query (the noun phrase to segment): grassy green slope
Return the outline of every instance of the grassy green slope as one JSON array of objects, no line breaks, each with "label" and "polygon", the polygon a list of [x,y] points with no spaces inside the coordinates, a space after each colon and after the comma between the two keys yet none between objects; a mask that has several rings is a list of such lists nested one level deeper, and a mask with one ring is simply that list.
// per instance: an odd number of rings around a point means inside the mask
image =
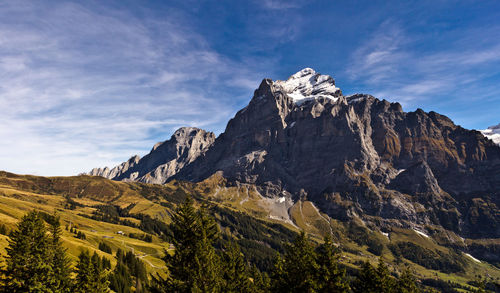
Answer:
[{"label": "grassy green slope", "polygon": [[[344,251],[342,261],[347,268],[355,270],[362,261],[368,260],[376,264],[380,256],[391,265],[395,272],[405,265],[411,266],[422,279],[437,278],[458,283],[464,286],[479,275],[497,282],[500,278],[500,270],[487,262],[479,262],[451,248],[443,246],[439,238],[426,237],[412,230],[402,229],[393,229],[386,235],[377,230],[371,230],[360,222],[343,223],[333,219],[322,213],[310,201],[287,202],[279,199],[273,200],[261,196],[254,186],[229,186],[222,177],[214,176],[198,184],[175,181],[163,186],[138,183],[117,182],[98,177],[84,176],[46,178],[0,172],[0,222],[13,229],[17,221],[27,212],[34,209],[50,213],[56,211],[61,216],[62,226],[73,226],[87,235],[86,240],[78,239],[70,231],[64,230],[63,240],[73,261],[82,249],[96,250],[114,262],[113,256],[96,249],[101,241],[111,245],[114,252],[119,248],[133,251],[145,261],[150,272],[162,272],[164,267],[161,257],[169,245],[160,234],[148,230],[152,236],[152,243],[129,237],[128,234],[145,234],[139,228],[142,216],[146,215],[159,222],[169,223],[172,211],[189,193],[200,203],[206,203],[219,222],[224,239],[234,239],[238,241],[247,257],[262,268],[269,267],[277,251],[282,251],[284,242],[292,240],[297,231],[302,229],[308,232],[314,240],[320,242],[324,234],[331,234]],[[456,272],[446,273],[432,268],[426,263],[409,255],[403,246],[403,252],[397,251],[398,243],[412,243],[421,248],[423,253],[442,258],[445,266],[451,258],[456,258],[462,269]],[[128,211],[126,217],[119,216],[117,224],[91,219],[100,210],[99,206],[115,206]],[[4,254],[8,236],[0,235],[0,253]],[[116,234],[121,230],[125,235]]]}]

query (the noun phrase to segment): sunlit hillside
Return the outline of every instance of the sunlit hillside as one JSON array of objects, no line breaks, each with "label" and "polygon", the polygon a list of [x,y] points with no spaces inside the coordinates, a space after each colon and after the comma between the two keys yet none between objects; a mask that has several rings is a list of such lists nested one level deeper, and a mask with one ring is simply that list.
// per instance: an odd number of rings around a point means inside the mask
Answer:
[{"label": "sunlit hillside", "polygon": [[[118,249],[131,251],[146,263],[149,272],[166,272],[161,258],[165,252],[174,249],[168,242],[170,216],[188,194],[195,198],[199,206],[205,205],[216,218],[224,239],[237,239],[247,259],[266,271],[270,269],[277,252],[282,252],[285,243],[293,240],[298,231],[305,230],[314,241],[320,243],[323,235],[330,234],[343,251],[342,262],[349,272],[354,272],[365,259],[375,264],[380,257],[391,265],[391,270],[399,271],[405,266],[410,266],[420,279],[437,279],[454,282],[456,287],[467,288],[478,276],[487,277],[489,282],[499,282],[500,269],[488,263],[478,260],[455,249],[443,245],[443,235],[428,235],[421,231],[394,228],[386,232],[371,230],[362,223],[354,221],[347,223],[331,219],[319,211],[310,201],[298,201],[294,204],[287,202],[283,199],[271,200],[262,196],[253,186],[229,186],[222,178],[214,176],[198,184],[178,182],[172,182],[166,185],[155,185],[117,182],[98,177],[85,176],[48,178],[32,176],[23,176],[2,172],[0,176],[0,221],[10,230],[14,229],[17,222],[23,215],[33,209],[50,214],[56,213],[60,215],[63,232],[62,238],[70,256],[74,260],[83,249],[95,251],[115,263],[114,255],[99,250],[99,243],[105,243],[111,247],[113,254]],[[4,256],[8,237],[1,234],[0,251]],[[84,234],[86,239],[79,239],[73,229]]]}]

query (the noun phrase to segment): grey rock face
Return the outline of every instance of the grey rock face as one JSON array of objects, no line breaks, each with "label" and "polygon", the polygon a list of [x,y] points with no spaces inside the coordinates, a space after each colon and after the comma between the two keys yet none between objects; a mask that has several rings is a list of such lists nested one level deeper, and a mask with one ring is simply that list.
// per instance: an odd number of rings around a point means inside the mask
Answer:
[{"label": "grey rock face", "polygon": [[425,161],[421,161],[410,167],[406,170],[401,170],[402,172],[393,180],[391,182],[390,186],[404,193],[411,194],[425,194],[429,193],[434,194],[441,194],[442,191],[432,171],[428,165]]},{"label": "grey rock face", "polygon": [[93,176],[99,176],[104,177],[110,179],[116,178],[120,176],[129,169],[132,168],[139,162],[140,158],[139,156],[135,155],[128,160],[110,169],[108,167],[100,168],[96,168],[92,169],[89,173],[86,174]]},{"label": "grey rock face", "polygon": [[215,136],[212,132],[208,132],[194,127],[184,127],[177,130],[168,141],[157,143],[149,153],[142,158],[135,156],[123,163],[111,169],[107,167],[103,168],[94,168],[88,175],[100,176],[115,180],[128,181],[137,181],[147,183],[163,184],[186,165],[192,162],[197,158],[205,153],[215,140]]},{"label": "grey rock face", "polygon": [[331,77],[317,73],[308,67],[284,81],[263,80],[248,105],[237,113],[228,123],[224,132],[216,139],[212,133],[192,128],[181,128],[166,142],[155,145],[151,153],[141,159],[136,157],[112,169],[95,169],[90,174],[103,176],[117,180],[164,183],[171,178],[199,182],[219,172],[230,183],[254,184],[261,194],[271,197],[286,195],[293,200],[308,199],[332,217],[342,219],[360,218],[367,223],[391,226],[438,225],[466,237],[500,237],[500,147],[477,131],[465,129],[454,124],[449,118],[434,112],[427,113],[420,109],[406,113],[399,103],[392,103],[364,94],[344,96]]},{"label": "grey rock face", "polygon": [[[477,131],[466,130],[456,125],[448,118],[434,112],[427,113],[419,109],[409,113],[403,112],[401,105],[362,94],[343,96],[331,77],[318,74],[311,69],[304,69],[285,81],[263,80],[247,107],[238,112],[205,155],[183,168],[174,178],[198,182],[219,171],[230,181],[256,184],[263,195],[274,196],[286,192],[297,198],[306,198],[313,201],[335,218],[347,218],[358,216],[367,219],[374,216],[397,221],[406,220],[413,223],[442,225],[459,233],[471,229],[463,216],[469,213],[464,202],[485,194],[490,194],[492,206],[499,204],[500,190],[500,148]],[[475,229],[485,234],[500,236],[500,229],[484,225]],[[491,212],[488,219],[498,224],[500,216],[497,212]],[[422,209],[430,209],[422,215]]]}]

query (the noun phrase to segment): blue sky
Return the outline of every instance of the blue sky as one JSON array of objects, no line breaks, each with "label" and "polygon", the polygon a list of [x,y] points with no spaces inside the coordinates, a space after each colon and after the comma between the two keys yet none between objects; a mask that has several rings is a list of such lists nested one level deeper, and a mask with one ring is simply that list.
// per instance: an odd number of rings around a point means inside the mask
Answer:
[{"label": "blue sky", "polygon": [[136,154],[145,155],[157,141],[166,140],[179,126],[195,126],[220,133],[237,110],[245,106],[262,78],[283,79],[305,67],[333,76],[345,95],[361,92],[401,103],[407,112],[419,108],[444,114],[466,128],[481,129],[500,123],[500,1],[488,1],[234,1],[15,1],[0,1],[0,156],[0,169],[18,173],[45,175],[74,175],[97,166],[112,166]]}]

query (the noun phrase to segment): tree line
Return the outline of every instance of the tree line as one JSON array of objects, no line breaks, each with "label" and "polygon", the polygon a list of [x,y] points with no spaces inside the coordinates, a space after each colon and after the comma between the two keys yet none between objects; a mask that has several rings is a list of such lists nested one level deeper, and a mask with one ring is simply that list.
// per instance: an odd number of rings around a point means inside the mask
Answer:
[{"label": "tree line", "polygon": [[[150,292],[154,293],[173,292],[349,292],[397,293],[424,292],[410,270],[406,269],[399,275],[392,275],[386,265],[381,259],[376,267],[367,262],[363,263],[356,275],[349,276],[340,264],[341,251],[334,244],[331,238],[326,237],[321,245],[316,245],[310,241],[304,232],[298,234],[292,242],[285,244],[284,253],[277,256],[272,269],[268,272],[260,271],[255,265],[248,262],[236,241],[225,241],[221,244],[221,234],[214,217],[210,216],[205,207],[196,208],[193,200],[188,197],[185,202],[179,205],[172,217],[172,222],[169,227],[172,235],[173,252],[165,252],[163,259],[167,265],[164,272],[148,276],[144,263],[131,252],[125,252],[119,249],[116,253],[116,265],[112,269],[110,261],[94,252],[92,256],[87,250],[81,252],[75,267],[71,267],[66,251],[60,240],[61,230],[58,216],[47,217],[36,211],[30,212],[23,217],[15,229],[10,233],[4,267],[1,271],[0,287],[3,292],[108,292]],[[100,243],[99,249],[109,252],[109,247]]]},{"label": "tree line", "polygon": [[304,232],[297,235],[294,241],[285,245],[284,255],[278,255],[273,268],[269,273],[259,271],[255,266],[247,263],[236,241],[228,241],[219,251],[215,248],[220,236],[217,225],[213,217],[209,216],[204,207],[196,209],[192,200],[188,198],[178,208],[172,219],[171,229],[173,236],[172,241],[175,247],[175,253],[165,255],[164,260],[167,265],[168,272],[166,277],[152,276],[151,291],[156,293],[173,292],[356,292],[395,292],[422,292],[411,272],[407,269],[398,277],[392,276],[384,263],[380,261],[377,267],[373,267],[369,262],[365,262],[357,276],[347,276],[345,269],[340,266],[339,260],[341,253],[329,236],[325,238],[323,244],[316,246],[309,240]]},{"label": "tree line", "polygon": [[[137,292],[149,292],[142,287],[147,286],[147,278],[145,266],[132,252],[125,253],[119,249],[116,253],[117,264],[113,270],[109,259],[100,256],[95,252],[91,255],[88,250],[83,250],[79,255],[76,265],[72,268],[66,249],[62,246],[61,235],[60,218],[56,215],[49,215],[43,212],[31,211],[25,215],[17,225],[16,229],[9,234],[8,245],[6,249],[5,263],[0,272],[0,291],[12,293],[23,292],[51,292],[64,293],[68,292],[85,293],[99,293],[110,292],[110,288],[116,292],[132,292],[132,288]],[[110,250],[106,245],[100,245],[99,249]]]}]

